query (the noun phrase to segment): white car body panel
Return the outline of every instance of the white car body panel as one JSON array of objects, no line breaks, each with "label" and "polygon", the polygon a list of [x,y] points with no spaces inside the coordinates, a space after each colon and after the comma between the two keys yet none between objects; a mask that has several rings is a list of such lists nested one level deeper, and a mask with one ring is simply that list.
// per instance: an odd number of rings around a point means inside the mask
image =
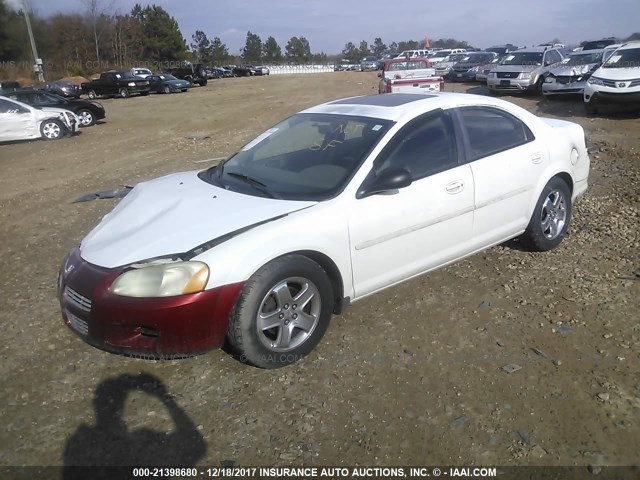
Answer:
[{"label": "white car body panel", "polygon": [[[40,125],[44,120],[53,119],[61,120],[72,132],[77,131],[78,127],[80,123],[78,118],[73,112],[59,108],[47,107],[39,109],[15,100],[4,97],[0,98],[16,105],[16,110],[4,113],[0,113],[0,141],[11,141],[37,139],[41,138]],[[22,111],[25,113],[18,113]]]},{"label": "white car body panel", "polygon": [[[422,96],[420,100],[389,107],[364,104],[330,103],[313,107],[304,111],[374,117],[396,122],[379,141],[340,194],[323,202],[277,200],[232,192],[204,182],[193,172],[175,174],[140,184],[81,242],[81,255],[88,262],[108,268],[185,252],[230,233],[230,238],[189,258],[207,263],[211,268],[206,289],[245,281],[264,265],[275,258],[294,252],[308,252],[326,257],[336,268],[342,281],[343,295],[353,301],[389,286],[464,257],[522,233],[544,186],[556,174],[570,175],[574,183],[572,198],[576,200],[586,190],[589,165],[583,130],[579,125],[559,120],[542,119],[506,101],[484,96],[442,93]],[[394,135],[417,116],[439,108],[448,109],[465,106],[488,106],[504,110],[528,124],[536,140],[519,147],[420,179],[392,194],[356,198],[356,192],[371,170],[374,161]],[[575,164],[572,160],[572,149],[576,149]]]}]

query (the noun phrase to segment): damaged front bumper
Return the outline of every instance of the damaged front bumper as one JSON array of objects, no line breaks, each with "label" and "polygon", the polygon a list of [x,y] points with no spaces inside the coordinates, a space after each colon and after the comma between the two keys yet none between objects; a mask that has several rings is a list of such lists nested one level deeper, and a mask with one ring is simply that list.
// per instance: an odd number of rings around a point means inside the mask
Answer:
[{"label": "damaged front bumper", "polygon": [[111,352],[144,358],[167,359],[188,357],[222,345],[226,335],[229,314],[242,287],[242,283],[226,285],[197,293],[172,297],[138,298],[115,295],[110,289],[112,283],[122,273],[125,268],[105,268],[94,265],[82,259],[79,247],[75,247],[64,261],[58,279],[58,295],[65,324],[84,341],[97,348]]}]

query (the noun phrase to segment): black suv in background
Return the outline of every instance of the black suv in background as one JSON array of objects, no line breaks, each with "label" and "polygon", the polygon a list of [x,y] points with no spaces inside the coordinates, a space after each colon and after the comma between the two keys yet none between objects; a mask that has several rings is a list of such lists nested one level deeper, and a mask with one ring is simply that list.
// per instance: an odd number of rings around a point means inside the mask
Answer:
[{"label": "black suv in background", "polygon": [[43,90],[23,89],[5,93],[4,96],[24,103],[37,108],[42,107],[48,107],[61,108],[72,111],[79,117],[82,127],[87,127],[95,124],[97,120],[103,119],[106,115],[103,107],[99,102],[75,99],[67,99],[55,94]]},{"label": "black suv in background", "polygon": [[187,80],[193,83],[204,87],[208,82],[208,75],[207,68],[202,64],[187,64],[182,67],[166,69],[164,73],[170,74],[179,79]]}]

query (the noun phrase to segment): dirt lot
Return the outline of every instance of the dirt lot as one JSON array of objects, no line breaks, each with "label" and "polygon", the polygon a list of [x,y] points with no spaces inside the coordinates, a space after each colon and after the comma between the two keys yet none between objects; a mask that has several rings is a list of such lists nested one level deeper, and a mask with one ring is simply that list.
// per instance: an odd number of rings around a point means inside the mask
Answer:
[{"label": "dirt lot", "polygon": [[[385,291],[353,305],[343,316],[335,317],[321,345],[305,361],[281,370],[265,371],[243,365],[222,350],[180,361],[155,362],[110,355],[86,345],[62,324],[55,292],[56,275],[62,258],[118,200],[70,203],[85,193],[111,189],[175,171],[199,169],[210,164],[195,162],[227,155],[277,121],[305,107],[339,97],[378,92],[375,73],[344,73],[248,78],[215,81],[186,94],[104,101],[107,121],[61,142],[28,142],[0,146],[0,242],[3,246],[0,299],[1,389],[0,465],[56,465],[86,463],[291,465],[355,464],[504,465],[640,465],[640,228],[640,120],[635,113],[585,119],[580,101],[548,101],[537,97],[507,98],[535,113],[579,122],[588,134],[592,163],[591,189],[575,211],[570,235],[559,249],[544,254],[526,253],[511,245],[500,246],[449,267]],[[447,90],[486,93],[481,86],[447,84]],[[509,374],[501,367],[514,363],[523,368]],[[209,136],[203,140],[189,140],[186,136]]]}]

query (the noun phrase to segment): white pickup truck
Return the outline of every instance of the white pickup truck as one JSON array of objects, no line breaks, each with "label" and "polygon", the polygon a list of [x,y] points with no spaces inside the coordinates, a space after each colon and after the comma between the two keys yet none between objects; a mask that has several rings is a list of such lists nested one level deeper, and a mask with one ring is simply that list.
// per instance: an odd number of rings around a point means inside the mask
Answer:
[{"label": "white pickup truck", "polygon": [[379,86],[379,93],[395,93],[436,92],[443,91],[444,87],[444,78],[435,75],[435,69],[431,67],[429,60],[424,58],[396,58],[388,60],[384,63],[383,70],[379,75],[380,79]]}]

